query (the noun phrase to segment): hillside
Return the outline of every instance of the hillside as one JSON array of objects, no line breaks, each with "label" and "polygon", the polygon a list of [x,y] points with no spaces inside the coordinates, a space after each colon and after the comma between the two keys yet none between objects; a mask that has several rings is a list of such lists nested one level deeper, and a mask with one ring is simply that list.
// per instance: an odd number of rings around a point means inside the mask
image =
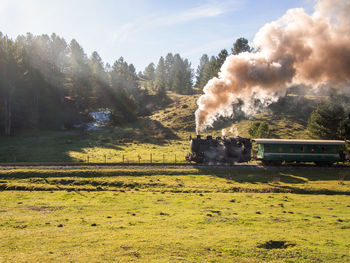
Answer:
[{"label": "hillside", "polygon": [[160,122],[163,126],[173,130],[175,132],[195,132],[195,120],[194,113],[197,108],[196,101],[199,97],[199,95],[181,95],[173,93],[168,94],[171,99],[172,103],[171,103],[164,109],[160,110],[156,112],[150,117],[152,120],[156,120]]},{"label": "hillside", "polygon": [[[293,95],[287,97],[280,102],[274,104],[269,107],[266,112],[238,121],[231,119],[219,120],[213,128],[208,129],[207,133],[215,135],[221,135],[221,130],[225,128],[228,132],[232,127],[236,127],[240,136],[249,137],[248,130],[253,121],[264,121],[268,123],[271,131],[271,138],[308,138],[306,131],[307,119],[317,103],[314,98],[303,97]],[[173,102],[165,108],[154,113],[150,118],[158,121],[165,127],[171,130],[180,137],[183,134],[194,134],[195,130],[195,120],[194,113],[197,108],[196,101],[200,95],[188,95],[168,94]]]},{"label": "hillside", "polygon": [[[188,138],[195,135],[195,122],[194,113],[197,107],[196,101],[200,95],[182,95],[169,93],[170,103],[165,107],[154,112],[151,116],[140,118],[137,122],[117,127],[108,126],[95,131],[86,132],[78,129],[55,131],[29,131],[10,137],[0,137],[0,162],[122,162],[149,162],[151,158],[153,162],[182,162],[189,150]],[[266,121],[269,125],[273,138],[307,138],[306,124],[310,108],[297,111],[293,108],[299,108],[303,105],[308,105],[312,108],[316,102],[309,98],[297,98],[298,104],[295,96],[290,96],[269,108],[268,112],[254,116],[249,119],[243,119],[237,122],[228,119],[219,121],[214,128],[209,129],[206,133],[215,136],[219,136],[223,127],[228,131],[235,125],[240,136],[248,136],[248,129],[253,121]],[[305,114],[304,119],[299,113]]]}]

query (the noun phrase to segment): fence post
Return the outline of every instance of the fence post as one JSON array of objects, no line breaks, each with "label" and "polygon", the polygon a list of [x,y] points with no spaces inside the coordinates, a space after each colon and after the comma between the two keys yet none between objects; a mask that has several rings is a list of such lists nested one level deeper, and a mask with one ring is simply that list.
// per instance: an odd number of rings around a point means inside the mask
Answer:
[{"label": "fence post", "polygon": [[87,160],[89,164],[90,162],[90,156],[88,154],[88,160]]},{"label": "fence post", "polygon": [[124,164],[124,154],[122,157],[122,161]]},{"label": "fence post", "polygon": [[138,155],[138,162],[140,165],[140,159],[141,159],[140,155]]},{"label": "fence post", "polygon": [[150,163],[152,163],[152,153],[150,153]]},{"label": "fence post", "polygon": [[105,154],[105,164],[107,161],[107,154]]},{"label": "fence post", "polygon": [[175,165],[176,163],[176,153],[175,155]]},{"label": "fence post", "polygon": [[163,165],[165,162],[165,157],[163,153]]}]

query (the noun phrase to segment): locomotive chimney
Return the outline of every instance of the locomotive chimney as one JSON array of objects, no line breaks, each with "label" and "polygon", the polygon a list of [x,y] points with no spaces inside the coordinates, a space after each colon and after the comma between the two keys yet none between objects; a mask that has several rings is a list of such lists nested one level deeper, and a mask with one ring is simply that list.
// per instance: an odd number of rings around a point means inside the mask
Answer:
[{"label": "locomotive chimney", "polygon": [[201,139],[201,135],[198,134],[197,137],[197,139]]}]

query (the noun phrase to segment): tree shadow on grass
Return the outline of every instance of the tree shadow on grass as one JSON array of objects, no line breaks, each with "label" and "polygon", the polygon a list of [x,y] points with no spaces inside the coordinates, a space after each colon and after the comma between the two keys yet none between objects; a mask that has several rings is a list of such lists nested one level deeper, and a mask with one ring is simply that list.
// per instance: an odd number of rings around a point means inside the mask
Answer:
[{"label": "tree shadow on grass", "polygon": [[69,163],[79,161],[70,156],[70,152],[83,152],[85,148],[98,147],[116,150],[123,150],[120,146],[109,143],[109,142],[100,140],[95,133],[87,134],[79,130],[69,130],[65,131],[47,131],[33,132],[33,131],[25,133],[12,137],[0,137],[0,163],[44,163],[65,162]]},{"label": "tree shadow on grass", "polygon": [[[67,177],[90,178],[108,177],[127,176],[137,177],[152,176],[160,175],[177,176],[183,176],[185,171],[177,170],[171,170],[151,169],[143,170],[145,169],[135,170],[129,170],[125,169],[105,171],[101,170],[95,169],[91,166],[91,170],[60,170],[40,171],[40,169],[35,169],[32,171],[15,171],[0,173],[0,179],[17,179],[40,178],[52,178],[57,177],[62,178]],[[186,173],[186,175],[198,175],[198,171],[194,170]]]},{"label": "tree shadow on grass", "polygon": [[298,184],[303,184],[309,181],[350,181],[350,170],[337,169],[333,168],[325,169],[320,168],[304,169],[297,169],[293,170],[289,168],[290,169],[280,170],[276,169],[266,170],[266,168],[257,169],[251,170],[253,169],[226,169],[223,168],[219,169],[200,169],[201,173],[204,173],[212,175],[241,183],[263,183],[278,182]]},{"label": "tree shadow on grass", "polygon": [[77,152],[82,153],[85,149],[94,148],[99,148],[122,151],[124,146],[128,143],[146,143],[158,145],[164,145],[169,140],[175,140],[180,138],[170,129],[163,126],[160,122],[147,118],[143,118],[134,123],[130,123],[119,127],[104,127],[95,131],[84,131],[76,129],[61,131],[28,131],[12,137],[0,137],[0,163],[17,163],[21,162],[28,163],[45,163],[64,162],[69,163],[80,161],[70,156],[70,152]]},{"label": "tree shadow on grass", "polygon": [[287,192],[298,194],[309,194],[320,195],[318,194],[327,195],[350,195],[350,192],[348,191],[333,190],[323,189],[303,189],[298,187],[292,186],[278,186],[278,189],[284,190]]},{"label": "tree shadow on grass", "polygon": [[180,138],[169,128],[162,125],[159,121],[146,118],[141,118],[136,122],[124,125],[120,127],[116,127],[113,129],[115,138],[119,139],[119,142],[123,143],[124,142],[128,143],[132,142],[139,143],[148,143],[158,145],[163,145],[169,140],[176,140]]},{"label": "tree shadow on grass", "polygon": [[[214,176],[238,183],[265,184],[270,187],[271,187],[270,192],[281,192],[301,194],[314,194],[337,195],[350,195],[350,191],[319,189],[315,189],[303,188],[303,185],[309,181],[337,181],[341,184],[347,183],[350,181],[350,170],[332,169],[321,169],[313,168],[313,169],[281,170],[243,170],[217,169],[219,170],[211,169],[202,169],[201,173]],[[289,185],[283,185],[285,184],[291,184]]]}]

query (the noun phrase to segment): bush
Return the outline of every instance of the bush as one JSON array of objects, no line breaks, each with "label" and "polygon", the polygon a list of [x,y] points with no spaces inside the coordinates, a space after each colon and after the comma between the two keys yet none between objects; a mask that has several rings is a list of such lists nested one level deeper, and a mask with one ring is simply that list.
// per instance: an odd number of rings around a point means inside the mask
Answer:
[{"label": "bush", "polygon": [[307,128],[309,133],[312,138],[327,139],[343,139],[346,135],[348,128],[348,120],[343,107],[339,105],[327,102],[329,103],[320,104],[311,114],[309,119]]},{"label": "bush", "polygon": [[248,132],[251,137],[258,138],[269,138],[271,134],[270,131],[269,127],[267,123],[263,121],[257,121],[253,122],[248,131]]}]

